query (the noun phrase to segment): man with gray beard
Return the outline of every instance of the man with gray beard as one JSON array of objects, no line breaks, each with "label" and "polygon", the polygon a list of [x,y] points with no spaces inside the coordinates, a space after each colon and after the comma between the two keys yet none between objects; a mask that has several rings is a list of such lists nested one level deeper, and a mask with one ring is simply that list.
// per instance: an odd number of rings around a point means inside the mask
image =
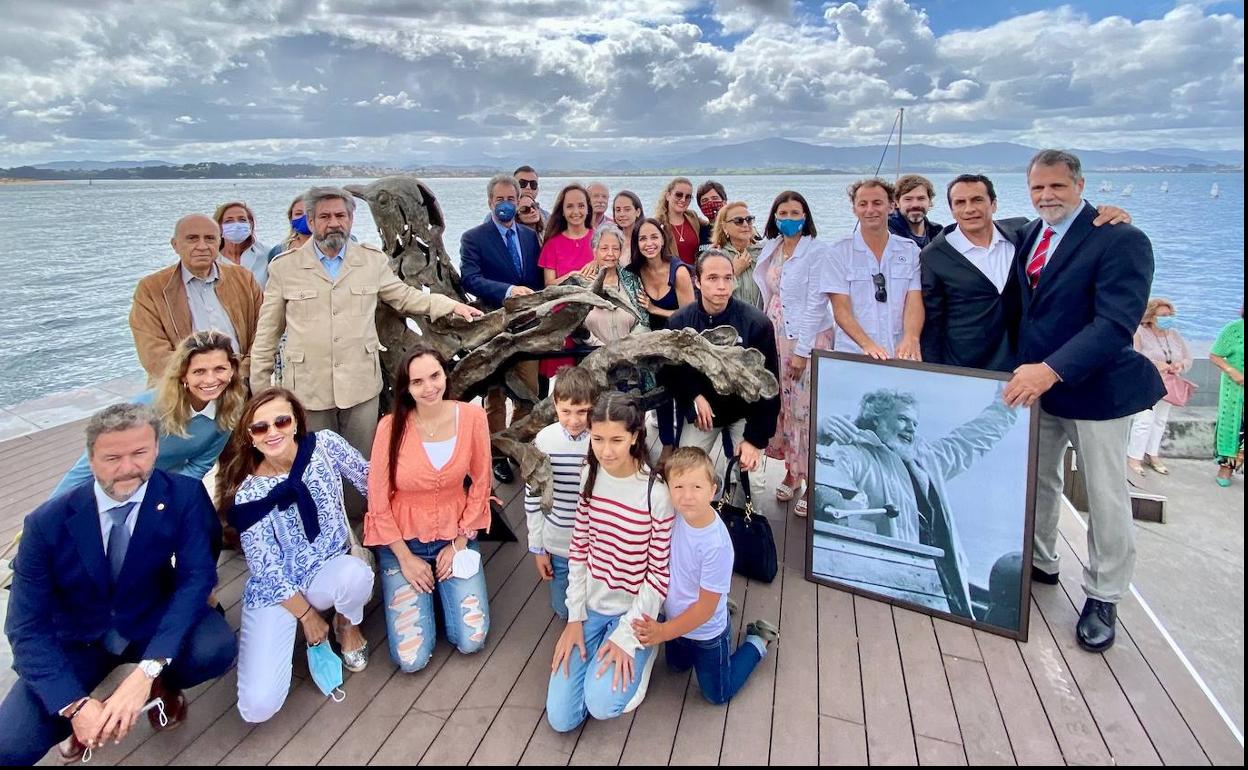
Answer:
[{"label": "man with gray beard", "polygon": [[274,354],[284,331],[287,336],[283,356],[282,384],[300,399],[308,412],[308,430],[332,429],[365,455],[370,454],[377,422],[382,381],[375,313],[379,299],[404,315],[424,315],[434,319],[453,313],[467,319],[482,315],[478,310],[440,294],[428,294],[403,282],[389,267],[387,257],[379,248],[350,241],[355,203],[351,194],[337,187],[316,187],[304,196],[305,211],[313,238],[271,265],[252,352],[255,363],[249,379],[254,393],[270,386]]}]

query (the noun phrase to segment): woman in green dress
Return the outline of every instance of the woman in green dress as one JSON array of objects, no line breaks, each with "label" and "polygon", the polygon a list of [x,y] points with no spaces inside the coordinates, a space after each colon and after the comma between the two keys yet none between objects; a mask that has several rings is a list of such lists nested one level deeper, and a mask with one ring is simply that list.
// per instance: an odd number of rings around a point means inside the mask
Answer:
[{"label": "woman in green dress", "polygon": [[1230,487],[1233,473],[1242,461],[1243,446],[1244,366],[1244,330],[1243,311],[1241,307],[1241,317],[1224,327],[1210,351],[1210,359],[1222,372],[1216,433],[1216,451],[1219,467],[1216,480],[1221,487]]}]

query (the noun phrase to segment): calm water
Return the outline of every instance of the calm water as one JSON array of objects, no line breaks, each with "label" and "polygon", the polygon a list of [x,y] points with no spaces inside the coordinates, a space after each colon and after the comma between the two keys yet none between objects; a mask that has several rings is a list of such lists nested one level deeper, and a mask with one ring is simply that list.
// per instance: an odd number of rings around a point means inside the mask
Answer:
[{"label": "calm water", "polygon": [[[126,319],[137,280],[177,259],[168,244],[174,222],[184,213],[211,212],[220,201],[243,199],[256,210],[259,240],[271,246],[285,235],[285,206],[315,181],[266,179],[52,184],[0,186],[0,210],[5,213],[9,235],[0,241],[0,332],[4,343],[0,353],[0,407],[120,376],[141,374]],[[1191,340],[1208,340],[1241,310],[1244,293],[1244,187],[1242,174],[1203,175],[1093,174],[1087,183],[1090,200],[1123,205],[1152,240],[1158,260],[1154,294],[1171,297],[1179,307],[1179,328]],[[851,176],[734,176],[722,178],[732,198],[744,198],[761,221],[776,192],[795,188],[809,199],[822,238],[837,238],[850,232],[854,222],[844,190]],[[481,222],[486,213],[484,179],[433,179],[428,181],[441,203],[449,225],[444,240],[456,263],[460,233]],[[1022,174],[998,174],[999,216],[1032,216]],[[639,194],[649,211],[666,179],[655,177],[604,178],[613,192],[627,188]],[[366,207],[358,208],[354,232],[361,241],[379,241]],[[563,179],[543,178],[541,199],[549,208]],[[951,221],[942,200],[932,215],[937,222]],[[1208,190],[1216,180],[1222,197],[1211,200]],[[953,175],[936,176],[932,179],[940,190]],[[1106,179],[1115,186],[1112,192],[1097,191]],[[1130,198],[1120,193],[1128,184],[1135,187]]]}]

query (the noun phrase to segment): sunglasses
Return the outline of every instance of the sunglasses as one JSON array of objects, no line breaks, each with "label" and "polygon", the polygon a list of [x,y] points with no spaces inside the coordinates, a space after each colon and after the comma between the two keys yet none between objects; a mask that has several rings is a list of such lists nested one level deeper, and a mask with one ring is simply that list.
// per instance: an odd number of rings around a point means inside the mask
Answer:
[{"label": "sunglasses", "polygon": [[294,422],[293,416],[289,415],[279,415],[273,419],[272,425],[268,422],[263,421],[255,422],[248,426],[248,430],[253,437],[259,437],[267,434],[272,426],[280,430],[288,429]]},{"label": "sunglasses", "polygon": [[536,190],[538,187],[538,180],[533,180],[522,179],[517,181],[521,189],[531,189]]},{"label": "sunglasses", "polygon": [[671,194],[675,200],[685,201],[690,200],[693,198],[692,193],[673,192]]},{"label": "sunglasses", "polygon": [[517,209],[519,214],[526,215],[533,213],[536,209],[532,206],[522,206]]},{"label": "sunglasses", "polygon": [[748,225],[753,225],[756,221],[756,217],[752,215],[748,216],[740,217],[734,217],[727,220],[730,223],[737,226]]},{"label": "sunglasses", "polygon": [[878,273],[872,276],[872,280],[875,287],[875,292],[874,296],[876,301],[882,303],[887,301],[888,297],[886,285],[886,279],[883,273]]}]

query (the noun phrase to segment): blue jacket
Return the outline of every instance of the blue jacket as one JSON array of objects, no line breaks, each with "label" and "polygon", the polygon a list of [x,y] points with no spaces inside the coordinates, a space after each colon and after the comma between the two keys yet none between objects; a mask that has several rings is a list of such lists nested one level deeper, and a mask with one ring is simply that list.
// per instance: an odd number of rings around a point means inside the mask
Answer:
[{"label": "blue jacket", "polygon": [[199,481],[155,470],[149,482],[117,585],[112,584],[92,482],[75,487],[69,494],[48,501],[26,517],[19,551],[15,560],[12,590],[5,629],[13,649],[14,668],[51,714],[89,693],[95,682],[80,682],[68,660],[67,645],[95,643],[114,629],[131,642],[143,645],[142,659],[176,657],[189,631],[209,609],[206,601],[218,578],[211,545],[220,539],[220,525],[204,486]]},{"label": "blue jacket", "polygon": [[538,291],[544,288],[542,272],[537,263],[541,248],[536,234],[529,228],[512,222],[516,229],[523,265],[522,274],[516,271],[513,261],[493,220],[489,220],[463,233],[460,248],[460,270],[463,287],[489,309],[501,308],[510,286],[519,285]]},{"label": "blue jacket", "polygon": [[[156,467],[161,470],[202,480],[216,462],[228,439],[229,433],[220,429],[216,420],[201,416],[193,416],[186,428],[187,434],[186,438],[170,435],[160,435]],[[93,478],[85,451],[75,465],[66,473],[49,498],[58,496]],[[146,391],[134,397],[131,403],[151,405],[154,401],[154,392]]]},{"label": "blue jacket", "polygon": [[1093,227],[1096,210],[1085,203],[1044,267],[1036,289],[1032,290],[1025,274],[1026,262],[1044,224],[1038,219],[1022,232],[1014,266],[1021,289],[1022,313],[1019,330],[1018,359],[1020,363],[1046,362],[1062,379],[1040,399],[1044,410],[1060,418],[1104,420],[1128,416],[1152,407],[1166,392],[1155,366],[1133,349],[1133,335],[1143,316],[1151,287],[1154,262],[1150,239],[1131,225]]}]

